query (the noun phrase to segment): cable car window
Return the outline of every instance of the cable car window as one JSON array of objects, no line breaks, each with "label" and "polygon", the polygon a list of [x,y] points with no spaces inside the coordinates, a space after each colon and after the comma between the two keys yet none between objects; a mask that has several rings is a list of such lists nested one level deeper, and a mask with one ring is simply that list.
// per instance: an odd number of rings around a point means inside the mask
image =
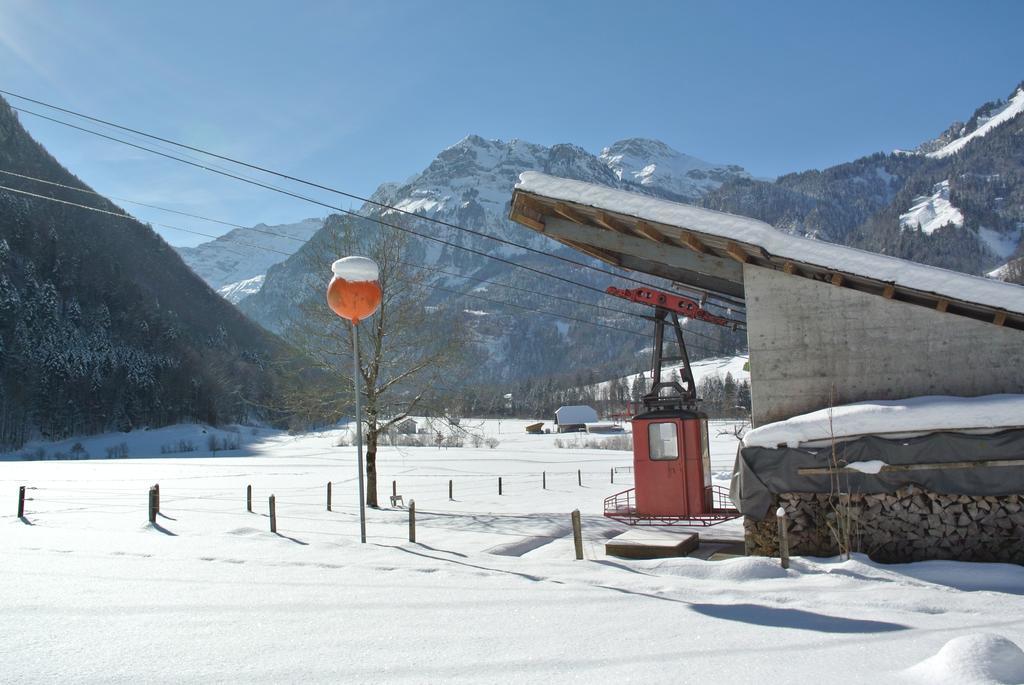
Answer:
[{"label": "cable car window", "polygon": [[674,460],[679,458],[677,424],[670,422],[651,423],[648,428],[649,456],[651,460]]}]

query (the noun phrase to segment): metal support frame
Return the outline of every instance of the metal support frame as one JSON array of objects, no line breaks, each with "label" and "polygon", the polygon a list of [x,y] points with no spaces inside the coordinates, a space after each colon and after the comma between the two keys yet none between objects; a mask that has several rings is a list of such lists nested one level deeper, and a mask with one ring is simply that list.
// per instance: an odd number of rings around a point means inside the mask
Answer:
[{"label": "metal support frame", "polygon": [[714,506],[709,513],[685,516],[678,515],[666,516],[643,514],[637,511],[634,493],[636,488],[631,488],[608,497],[604,501],[604,516],[631,525],[664,526],[699,526],[706,527],[738,518],[742,515],[731,504],[727,489],[713,485],[706,488]]}]

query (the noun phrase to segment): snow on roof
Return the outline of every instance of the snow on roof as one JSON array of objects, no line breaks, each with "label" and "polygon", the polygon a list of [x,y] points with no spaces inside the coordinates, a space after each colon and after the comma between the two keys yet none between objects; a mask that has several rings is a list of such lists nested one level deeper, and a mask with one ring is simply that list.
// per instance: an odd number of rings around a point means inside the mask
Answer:
[{"label": "snow on roof", "polygon": [[521,174],[515,189],[549,198],[602,209],[649,221],[758,246],[778,258],[863,277],[945,297],[1024,314],[1024,287],[921,264],[902,259],[784,233],[759,220],[646,196],[593,184],[551,176],[538,172],[528,171]]},{"label": "snow on roof", "polygon": [[598,418],[596,410],[589,406],[583,405],[571,405],[558,408],[555,413],[556,423],[560,425],[567,425],[591,423],[597,422]]},{"label": "snow on roof", "polygon": [[1024,395],[1012,394],[997,394],[970,398],[950,396],[926,396],[897,400],[865,401],[821,410],[801,415],[782,421],[764,425],[750,431],[743,437],[743,447],[776,447],[782,444],[791,447],[822,440],[845,439],[867,435],[957,432],[1024,427]]}]

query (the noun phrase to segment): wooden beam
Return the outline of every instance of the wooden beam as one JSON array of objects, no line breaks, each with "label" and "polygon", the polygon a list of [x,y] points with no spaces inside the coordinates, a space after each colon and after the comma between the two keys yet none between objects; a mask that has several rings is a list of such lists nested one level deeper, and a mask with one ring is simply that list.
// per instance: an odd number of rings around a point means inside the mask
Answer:
[{"label": "wooden beam", "polygon": [[887,284],[884,289],[882,294],[884,298],[889,299],[893,299],[895,295],[895,286],[892,284]]},{"label": "wooden beam", "polygon": [[797,269],[795,265],[791,262],[788,261],[784,263],[782,271],[783,270],[785,274],[793,275],[797,273]]},{"label": "wooden beam", "polygon": [[595,221],[599,226],[623,235],[634,236],[637,234],[628,227],[623,225],[605,212],[599,211],[595,217]]},{"label": "wooden beam", "polygon": [[843,274],[839,273],[834,273],[830,280],[831,284],[835,286],[842,286],[844,279]]},{"label": "wooden beam", "polygon": [[663,244],[668,242],[666,236],[658,231],[658,230],[645,221],[638,221],[634,227],[635,232],[641,236],[654,242]]},{"label": "wooden beam", "polygon": [[638,235],[634,236],[621,235],[592,225],[579,225],[553,214],[546,215],[546,235],[562,241],[568,240],[604,250],[619,257],[624,267],[686,283],[692,287],[736,297],[743,297],[743,266],[729,258],[697,254],[687,248],[666,243],[659,243]]},{"label": "wooden beam", "polygon": [[536,219],[519,212],[513,212],[511,215],[511,220],[526,226],[536,231],[544,233],[546,227],[542,219]]},{"label": "wooden beam", "polygon": [[683,243],[690,249],[699,254],[707,254],[709,250],[697,237],[690,233],[683,233]]},{"label": "wooden beam", "polygon": [[562,202],[556,202],[552,208],[555,213],[564,218],[572,222],[583,225],[590,223],[587,219],[578,213],[572,208]]},{"label": "wooden beam", "polygon": [[570,240],[562,239],[561,241],[573,248],[588,255],[615,266],[621,266],[621,261],[617,256],[610,252],[597,248]]},{"label": "wooden beam", "polygon": [[746,252],[735,243],[730,241],[727,245],[726,250],[727,254],[739,263],[744,264],[749,261],[749,257]]},{"label": "wooden beam", "polygon": [[936,305],[936,310],[940,312],[946,312],[949,305],[949,301],[945,299],[939,299]]},{"label": "wooden beam", "polygon": [[993,319],[993,323],[997,326],[1003,326],[1006,321],[1006,312],[1002,310],[998,310],[995,314]]}]

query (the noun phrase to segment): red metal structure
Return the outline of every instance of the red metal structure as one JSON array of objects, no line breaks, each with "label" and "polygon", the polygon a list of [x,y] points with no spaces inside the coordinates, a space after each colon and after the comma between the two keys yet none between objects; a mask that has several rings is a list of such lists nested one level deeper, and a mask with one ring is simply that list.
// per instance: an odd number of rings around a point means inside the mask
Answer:
[{"label": "red metal structure", "polygon": [[[655,307],[655,336],[653,354],[653,385],[643,399],[644,411],[632,418],[634,449],[634,487],[605,499],[604,507],[605,516],[635,525],[711,525],[740,516],[729,500],[727,490],[711,484],[707,415],[697,409],[698,398],[678,315],[725,326],[729,321],[708,312],[696,301],[647,288],[623,289],[609,287],[607,293]],[[663,363],[681,361],[680,376],[687,387],[674,380],[662,381]],[[679,356],[665,357],[665,325],[672,325]]]}]

